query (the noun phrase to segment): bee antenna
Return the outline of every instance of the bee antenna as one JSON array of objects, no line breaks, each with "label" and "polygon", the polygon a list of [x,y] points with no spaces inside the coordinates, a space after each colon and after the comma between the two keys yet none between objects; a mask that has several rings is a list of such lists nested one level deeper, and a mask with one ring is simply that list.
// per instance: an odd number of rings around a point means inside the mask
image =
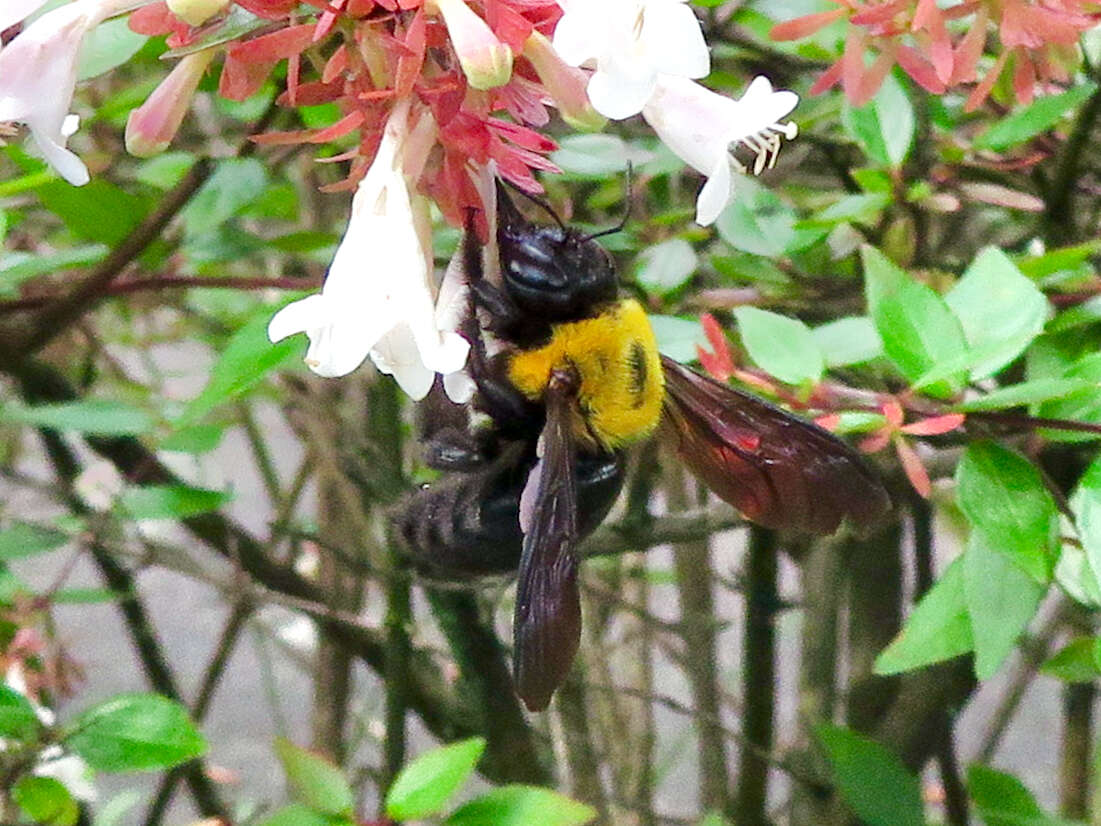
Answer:
[{"label": "bee antenna", "polygon": [[547,213],[564,233],[564,235],[567,231],[567,227],[550,205],[538,197],[522,189],[514,183],[504,179],[498,179],[500,180],[524,198],[535,204]]},{"label": "bee antenna", "polygon": [[626,166],[626,206],[622,217],[619,223],[614,227],[591,234],[581,239],[582,243],[609,235],[614,234],[623,230],[631,214],[632,208],[632,203],[633,165],[629,160]]}]

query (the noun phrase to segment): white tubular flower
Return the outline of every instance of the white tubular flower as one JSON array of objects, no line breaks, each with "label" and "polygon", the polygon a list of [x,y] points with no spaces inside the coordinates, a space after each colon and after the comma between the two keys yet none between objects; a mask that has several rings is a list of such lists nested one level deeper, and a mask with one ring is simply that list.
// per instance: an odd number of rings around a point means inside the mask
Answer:
[{"label": "white tubular flower", "polygon": [[0,52],[0,122],[17,122],[26,124],[45,159],[60,175],[74,185],[84,185],[89,179],[87,168],[75,154],[66,148],[67,139],[75,130],[79,120],[69,114],[75,86],[79,49],[86,33],[108,17],[144,4],[135,0],[75,0],[46,13],[33,22]]},{"label": "white tubular flower", "polygon": [[611,119],[623,119],[638,113],[654,92],[659,74],[690,78],[704,78],[710,71],[709,55],[698,20],[684,0],[558,0],[565,13],[555,28],[552,45],[565,62],[571,65],[596,67],[587,87],[589,99],[599,113]]},{"label": "white tubular flower", "polygon": [[445,375],[463,368],[470,344],[454,331],[440,328],[436,322],[430,243],[420,231],[403,169],[402,150],[408,130],[409,102],[400,103],[389,118],[377,156],[355,193],[349,226],[333,260],[321,292],[286,306],[273,317],[267,330],[273,343],[297,332],[306,332],[310,340],[305,363],[317,374],[329,377],[347,375],[370,355],[380,371],[392,374],[406,393],[416,400],[425,397],[437,372]]},{"label": "white tubular flower", "polygon": [[0,32],[1,32],[23,20],[44,5],[48,0],[4,0],[3,6],[0,10]]},{"label": "white tubular flower", "polygon": [[768,79],[762,76],[755,77],[741,100],[730,99],[683,78],[664,76],[659,79],[655,93],[643,109],[643,116],[665,144],[685,162],[708,178],[698,197],[696,222],[706,226],[715,220],[730,200],[733,183],[732,169],[745,174],[747,170],[732,154],[732,147],[740,142],[756,154],[752,172],[758,175],[765,167],[774,165],[781,143],[781,135],[791,140],[797,133],[796,124],[780,122],[798,104],[798,95],[787,90],[774,91]]}]

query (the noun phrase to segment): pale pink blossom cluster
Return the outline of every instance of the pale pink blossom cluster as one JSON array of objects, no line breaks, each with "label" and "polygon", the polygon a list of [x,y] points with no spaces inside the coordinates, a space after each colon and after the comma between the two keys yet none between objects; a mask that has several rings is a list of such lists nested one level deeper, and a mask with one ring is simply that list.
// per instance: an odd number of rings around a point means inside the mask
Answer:
[{"label": "pale pink blossom cluster", "polygon": [[[79,49],[86,34],[107,18],[132,11],[130,27],[143,34],[167,34],[170,47],[190,49],[142,106],[131,112],[126,131],[126,149],[143,158],[165,150],[181,126],[203,75],[221,58],[220,94],[239,101],[256,92],[280,62],[288,63],[283,105],[337,103],[342,119],[324,129],[254,135],[259,144],[321,143],[358,134],[354,148],[336,159],[350,161],[347,178],[335,188],[354,190],[348,226],[320,293],[292,303],[275,314],[268,330],[273,342],[302,331],[310,338],[305,363],[320,376],[345,376],[369,358],[414,398],[423,398],[439,373],[456,398],[469,394],[471,385],[461,376],[469,345],[456,331],[459,287],[445,283],[440,301],[433,271],[428,216],[429,200],[455,225],[474,213],[484,234],[493,188],[485,183],[494,172],[529,192],[541,191],[534,171],[558,171],[546,155],[557,146],[539,130],[549,122],[548,105],[575,129],[600,129],[606,121],[641,114],[670,149],[707,178],[697,202],[697,222],[711,224],[730,201],[736,173],[747,171],[732,153],[739,143],[755,154],[754,173],[774,161],[782,137],[795,137],[795,125],[783,121],[799,99],[758,76],[738,101],[696,83],[710,72],[710,58],[699,22],[685,0],[303,0],[317,11],[303,16],[298,0],[73,0],[28,21],[45,0],[3,0],[0,31],[23,21],[22,29],[0,51],[0,122],[23,123],[48,163],[75,186],[89,181],[88,169],[66,143],[79,124],[71,112]],[[270,23],[252,35],[202,46],[234,4]],[[317,69],[320,51],[306,62],[302,53],[328,38],[337,38]]]}]

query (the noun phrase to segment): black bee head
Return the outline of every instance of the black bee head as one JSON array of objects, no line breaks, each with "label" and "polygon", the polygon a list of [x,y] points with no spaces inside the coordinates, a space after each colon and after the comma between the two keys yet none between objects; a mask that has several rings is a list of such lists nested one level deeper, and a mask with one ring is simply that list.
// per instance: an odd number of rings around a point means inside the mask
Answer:
[{"label": "black bee head", "polygon": [[527,220],[516,208],[503,188],[498,184],[498,213],[497,234],[503,284],[512,300],[526,313],[551,322],[575,320],[592,315],[599,306],[616,298],[617,280],[614,263],[610,254],[593,239],[577,230],[565,227],[554,215],[557,225],[537,225]]}]

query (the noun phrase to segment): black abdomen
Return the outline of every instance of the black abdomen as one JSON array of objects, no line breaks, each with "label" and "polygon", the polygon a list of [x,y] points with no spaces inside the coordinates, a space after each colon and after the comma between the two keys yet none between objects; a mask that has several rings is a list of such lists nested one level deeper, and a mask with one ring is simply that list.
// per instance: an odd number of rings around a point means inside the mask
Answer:
[{"label": "black abdomen", "polygon": [[[438,481],[413,493],[394,518],[394,524],[417,568],[430,575],[445,579],[467,579],[483,575],[515,571],[519,565],[523,540],[519,516],[520,498],[536,458],[530,448],[518,455],[516,451],[505,451],[500,458],[476,471],[447,473]],[[619,453],[579,457],[576,464],[579,538],[587,536],[607,515],[623,484],[624,470],[622,457]]]}]

